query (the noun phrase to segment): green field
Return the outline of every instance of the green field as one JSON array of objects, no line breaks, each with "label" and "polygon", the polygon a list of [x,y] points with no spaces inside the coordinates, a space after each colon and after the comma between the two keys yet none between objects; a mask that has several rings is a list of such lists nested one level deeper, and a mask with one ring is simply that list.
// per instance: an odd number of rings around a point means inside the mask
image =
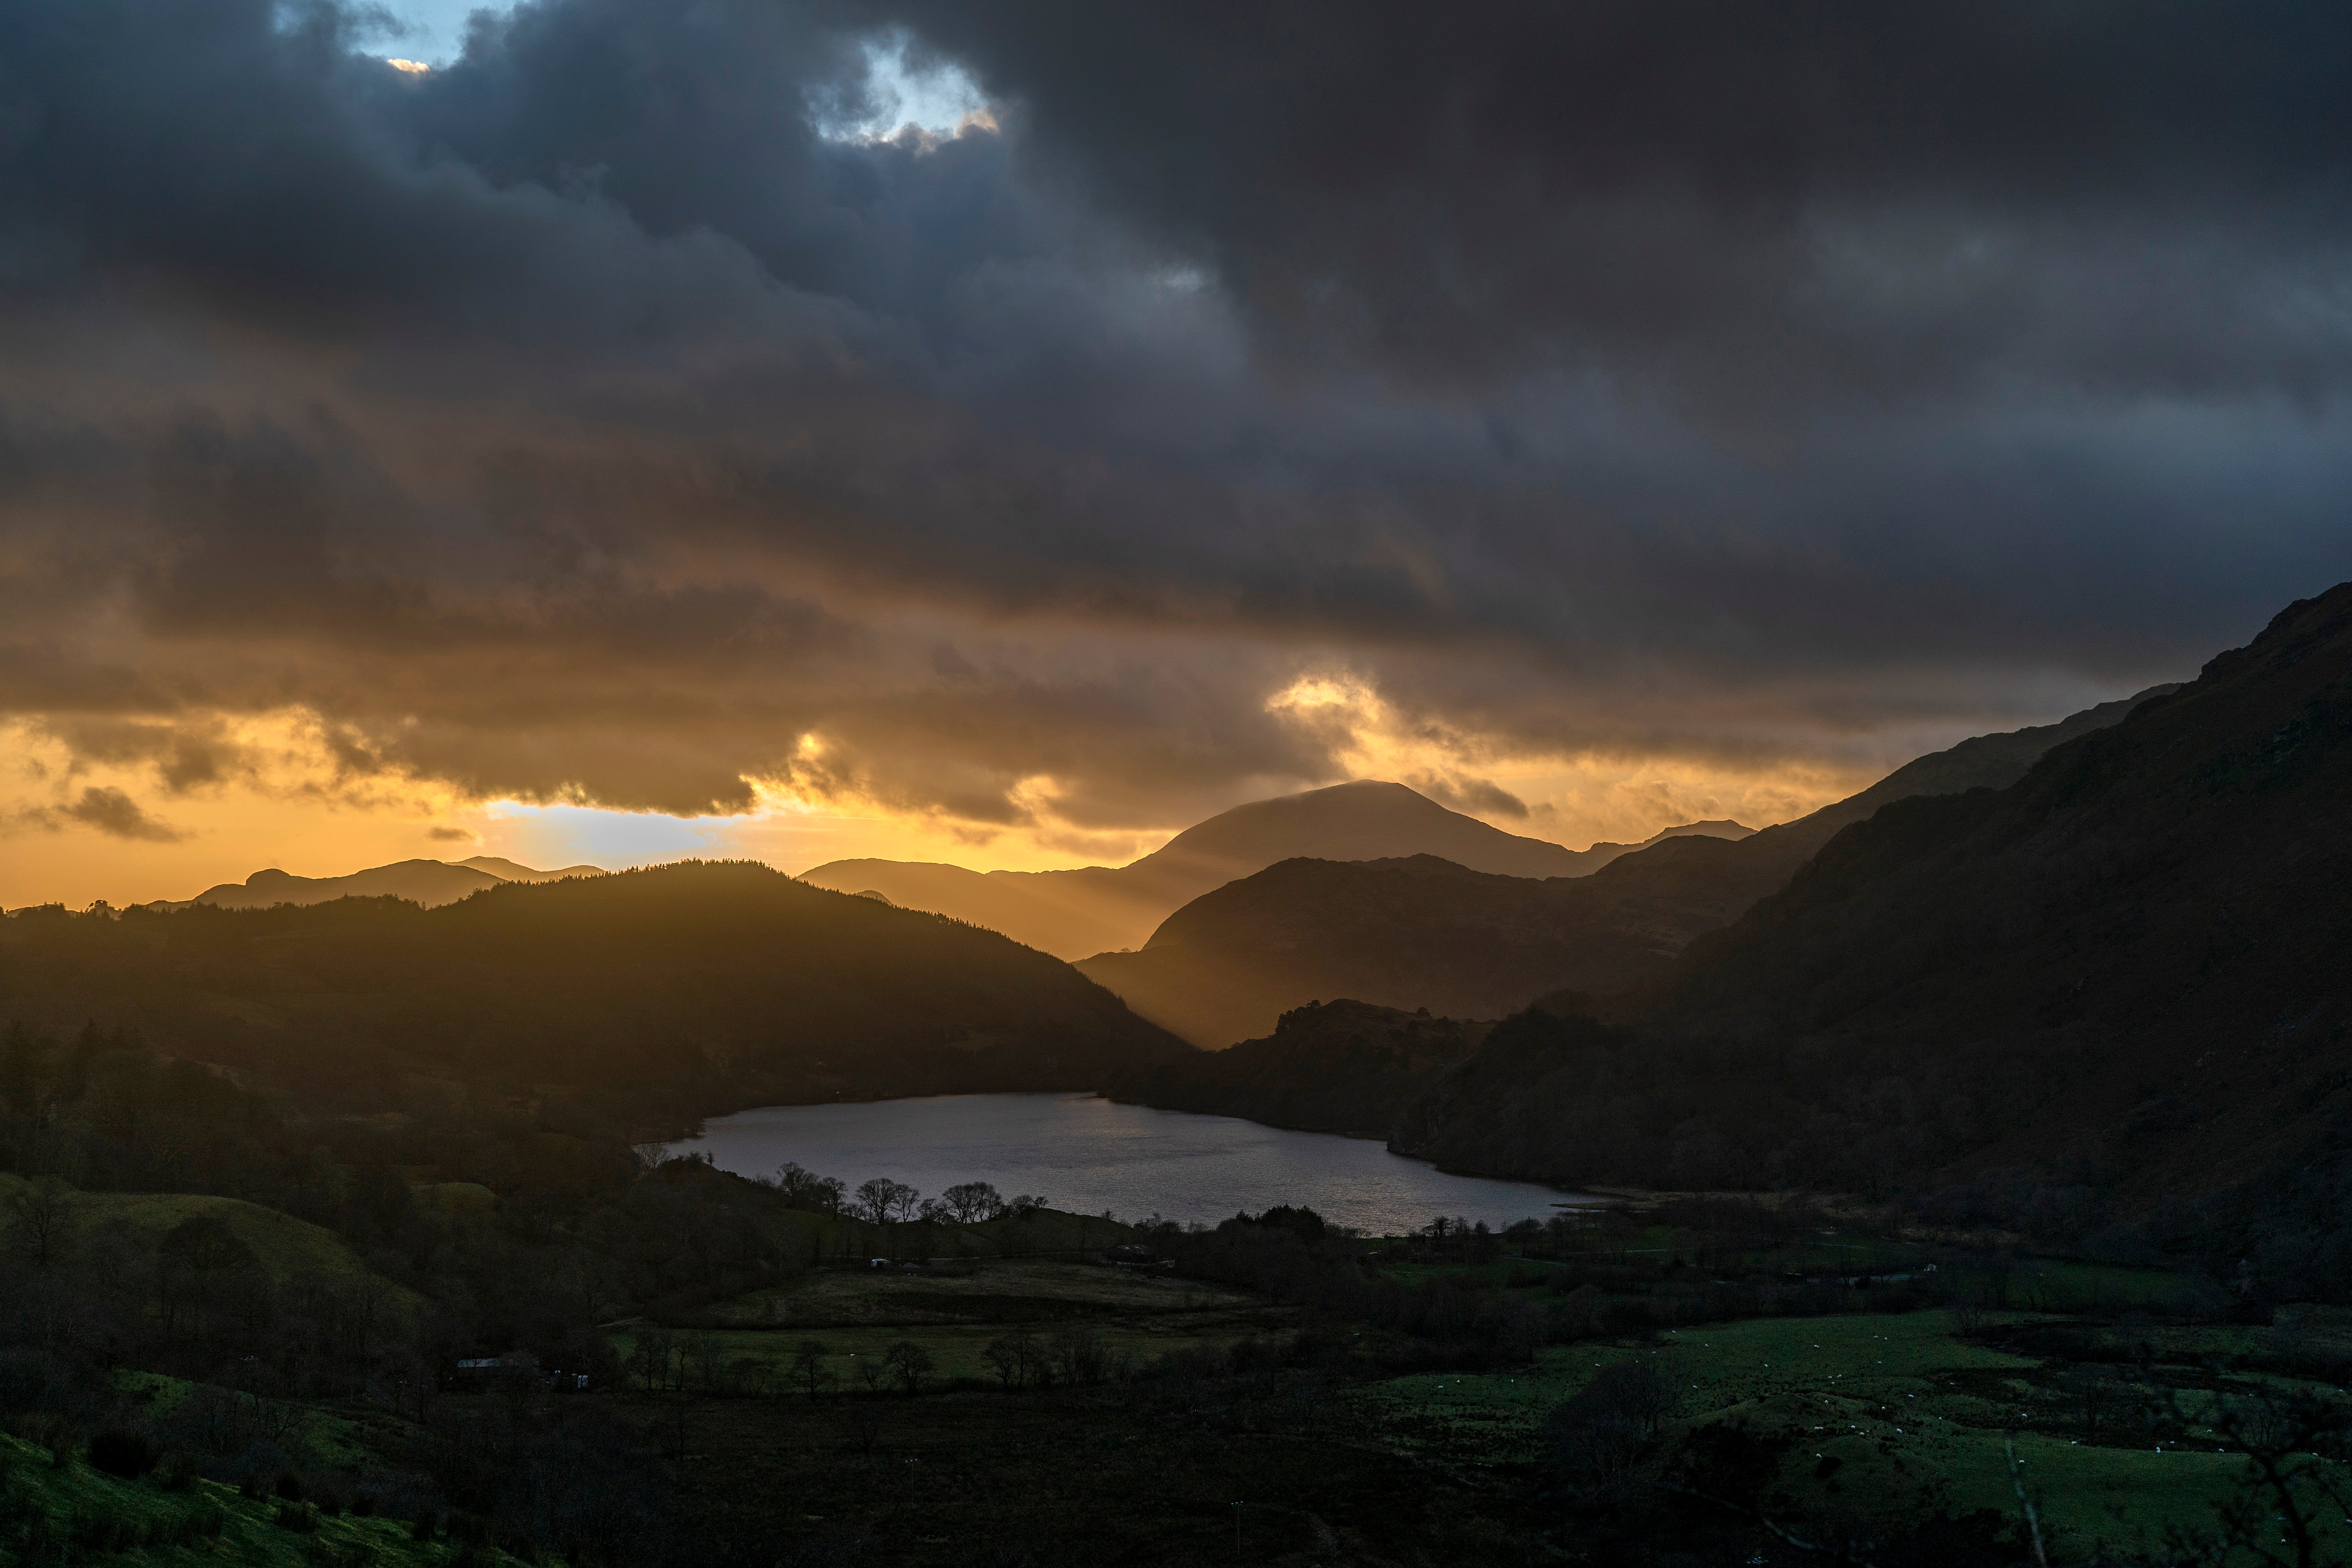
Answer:
[{"label": "green field", "polygon": [[181,1490],[168,1489],[155,1476],[130,1481],[101,1474],[79,1462],[58,1468],[47,1450],[0,1435],[0,1543],[16,1562],[100,1560],[172,1565],[236,1563],[259,1568],[315,1568],[328,1563],[357,1568],[439,1568],[466,1552],[467,1562],[489,1565],[519,1561],[488,1547],[464,1548],[445,1539],[417,1541],[401,1521],[320,1513],[316,1508],[243,1498],[234,1488],[199,1479]]},{"label": "green field", "polygon": [[[1286,1331],[1297,1315],[1219,1286],[1151,1277],[1096,1265],[1050,1259],[1009,1258],[977,1261],[967,1274],[915,1276],[857,1268],[813,1271],[787,1289],[758,1292],[719,1304],[709,1315],[719,1327],[688,1330],[670,1335],[696,1363],[730,1367],[735,1385],[787,1389],[789,1363],[802,1341],[816,1338],[828,1348],[827,1369],[845,1390],[861,1387],[856,1363],[903,1341],[919,1344],[934,1357],[936,1381],[995,1381],[982,1352],[992,1339],[1020,1330],[1048,1335],[1060,1324],[1084,1324],[1130,1364],[1179,1349]],[[614,1335],[625,1362],[635,1354],[643,1330],[624,1327]]]},{"label": "green field", "polygon": [[[423,1305],[414,1292],[372,1273],[335,1232],[272,1208],[225,1196],[177,1194],[72,1193],[68,1206],[78,1241],[103,1244],[110,1239],[123,1244],[135,1266],[169,1230],[189,1219],[217,1219],[250,1253],[275,1284],[305,1278],[338,1286],[365,1285],[412,1310]],[[0,1173],[0,1205],[29,1184],[20,1176]]]},{"label": "green field", "polygon": [[[1770,1497],[1792,1516],[1844,1521],[1859,1531],[1984,1510],[2016,1515],[2016,1479],[2035,1498],[2056,1560],[2089,1558],[2102,1542],[2120,1546],[2153,1541],[2168,1526],[2201,1529],[2242,1472],[2245,1461],[2193,1423],[2173,1443],[2128,1447],[2046,1430],[2051,1414],[2037,1394],[2051,1367],[1957,1338],[1949,1313],[1935,1310],[1904,1314],[1744,1321],[1664,1334],[1650,1346],[1574,1346],[1550,1350],[1528,1370],[1389,1379],[1357,1394],[1364,1411],[1401,1444],[1441,1462],[1471,1468],[1538,1462],[1544,1415],[1609,1363],[1638,1353],[1655,1356],[1682,1394],[1675,1427],[1682,1436],[1730,1418],[1783,1452]],[[2248,1350],[2251,1330],[2160,1330],[2176,1363]],[[2330,1550],[2352,1552],[2352,1531],[2340,1529]],[[2204,1401],[2194,1393],[2184,1402],[2193,1413]],[[2012,1478],[2008,1445],[2013,1441],[2018,1470]]]}]

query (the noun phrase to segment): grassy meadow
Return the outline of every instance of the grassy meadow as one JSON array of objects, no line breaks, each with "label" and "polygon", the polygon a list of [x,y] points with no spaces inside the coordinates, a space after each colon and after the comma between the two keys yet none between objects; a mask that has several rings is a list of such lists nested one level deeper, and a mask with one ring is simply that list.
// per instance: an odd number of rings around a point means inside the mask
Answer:
[{"label": "grassy meadow", "polygon": [[420,1541],[406,1521],[322,1510],[310,1501],[242,1496],[238,1489],[194,1477],[169,1486],[158,1473],[132,1480],[102,1473],[78,1460],[58,1466],[47,1447],[0,1435],[0,1532],[15,1563],[117,1562],[173,1567],[229,1563],[262,1568],[435,1568],[458,1561],[486,1568],[521,1562],[487,1544],[457,1542],[443,1534]]},{"label": "grassy meadow", "polygon": [[[1842,1310],[1586,1333],[1518,1359],[1411,1370],[1428,1346],[1370,1318],[1351,1322],[1238,1284],[1064,1258],[977,1257],[921,1271],[832,1268],[714,1305],[696,1328],[627,1325],[614,1331],[638,1418],[694,1463],[685,1482],[710,1508],[745,1508],[758,1466],[808,1505],[799,1521],[815,1540],[863,1542],[877,1562],[961,1563],[966,1535],[936,1533],[938,1519],[956,1519],[1013,1562],[1091,1542],[1107,1561],[1231,1561],[1234,1491],[1271,1562],[1620,1561],[1622,1534],[1580,1525],[1562,1489],[1552,1417],[1613,1364],[1638,1361],[1664,1375],[1674,1398],[1644,1459],[1655,1475],[1701,1480],[1728,1435],[1747,1468],[1743,1507],[1832,1542],[1915,1538],[1951,1521],[2001,1562],[2030,1560],[2024,1495],[2053,1564],[2146,1561],[2209,1531],[2246,1476],[2247,1459],[2206,1422],[2228,1397],[2335,1385],[2280,1368],[2352,1349],[2352,1321],[2312,1309],[2263,1326],[2199,1318],[2210,1287],[2162,1271],[2004,1256],[1981,1268],[2003,1299],[1927,1304],[1916,1283],[1973,1266],[1944,1247],[1841,1231],[1769,1247],[1620,1215],[1597,1227],[1583,1254],[1604,1271],[1640,1258],[1648,1275],[1621,1300],[1687,1305],[1694,1271],[1853,1269],[1832,1278]],[[1360,1260],[1404,1291],[1556,1304],[1564,1260],[1513,1252],[1462,1259],[1396,1239],[1349,1243]],[[1043,1343],[1075,1327],[1111,1358],[1098,1383],[1009,1389],[987,1349],[1023,1332]],[[1660,1492],[1666,1517],[1716,1518],[1748,1562],[1810,1561],[1727,1509]],[[896,1482],[913,1470],[950,1484],[929,1535],[901,1525]],[[1026,1489],[1090,1522],[1066,1539],[1000,1500]],[[916,1390],[879,1363],[898,1345],[929,1358]],[[2320,1535],[2316,1562],[2352,1561],[2352,1531]],[[1298,1466],[1296,1497],[1316,1504],[1269,1502],[1267,1482]],[[823,1347],[814,1394],[793,1357],[809,1342]],[[2214,1564],[2258,1562],[2225,1550]]]}]

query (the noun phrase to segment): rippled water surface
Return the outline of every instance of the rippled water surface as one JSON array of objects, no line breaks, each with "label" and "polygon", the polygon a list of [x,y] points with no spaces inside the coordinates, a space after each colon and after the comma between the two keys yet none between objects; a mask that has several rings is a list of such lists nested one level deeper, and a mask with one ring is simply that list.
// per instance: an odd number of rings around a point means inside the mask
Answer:
[{"label": "rippled water surface", "polygon": [[1330,1221],[1377,1234],[1402,1234],[1441,1215],[1504,1225],[1590,1198],[1535,1184],[1457,1176],[1389,1152],[1377,1142],[1275,1129],[1245,1121],[1119,1104],[1084,1094],[1005,1094],[757,1109],[708,1121],[705,1137],[669,1146],[673,1152],[708,1153],[722,1170],[764,1176],[789,1160],[856,1186],[871,1176],[890,1176],[931,1195],[960,1181],[988,1180],[1005,1195],[1036,1193],[1055,1208],[1134,1219],[1155,1214],[1181,1221],[1210,1221],[1284,1203],[1311,1206]]}]

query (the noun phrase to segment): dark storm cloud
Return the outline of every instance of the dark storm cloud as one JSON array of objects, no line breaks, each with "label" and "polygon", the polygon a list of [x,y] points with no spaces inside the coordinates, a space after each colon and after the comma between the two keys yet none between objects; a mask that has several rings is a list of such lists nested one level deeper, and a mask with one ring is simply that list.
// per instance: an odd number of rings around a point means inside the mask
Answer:
[{"label": "dark storm cloud", "polygon": [[971,6],[909,0],[892,5],[1022,106],[1024,128],[1100,200],[1225,273],[1284,347],[1482,389],[1495,373],[1597,354],[1639,382],[1664,383],[1735,409],[1851,385],[1891,388],[2013,366],[2112,387],[2334,386],[2347,364],[2339,311],[2345,298],[2352,18],[2327,6],[2099,4],[1893,7],[1859,0],[1791,7],[1692,0],[1430,6],[1288,4]]},{"label": "dark storm cloud", "polygon": [[[419,78],[389,68],[357,14],[247,0],[0,0],[0,703],[94,762],[141,762],[173,791],[240,776],[220,714],[307,708],[346,773],[415,773],[477,792],[698,812],[749,805],[748,773],[991,825],[1027,820],[1023,778],[1059,780],[1061,818],[1088,829],[1170,821],[1240,792],[1328,775],[1347,738],[1268,714],[1265,697],[1305,672],[1344,667],[1376,683],[1405,723],[1516,745],[1768,756],[1845,746],[1883,728],[2044,717],[2083,693],[2176,674],[2341,560],[2352,321],[2345,19],[2315,7],[1475,6],[1058,6],[546,0],[477,27],[463,60]],[[1003,129],[877,142],[836,133],[877,107],[869,48],[894,38],[913,63],[960,61],[987,89]],[[1431,773],[1432,787],[1494,815],[1528,808],[1473,771]]]},{"label": "dark storm cloud", "polygon": [[66,804],[24,809],[0,816],[0,835],[36,829],[57,833],[77,826],[119,838],[156,843],[177,842],[185,836],[179,830],[150,815],[138,802],[119,788],[89,786]]}]

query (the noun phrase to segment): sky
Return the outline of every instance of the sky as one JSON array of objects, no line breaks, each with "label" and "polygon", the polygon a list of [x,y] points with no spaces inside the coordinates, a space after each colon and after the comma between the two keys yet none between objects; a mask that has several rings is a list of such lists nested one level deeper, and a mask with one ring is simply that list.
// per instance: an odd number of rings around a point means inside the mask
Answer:
[{"label": "sky", "polygon": [[268,865],[315,876],[417,855],[617,864],[714,853],[804,866],[861,853],[1011,868],[1121,862],[1232,804],[1352,777],[1396,777],[1501,826],[1579,847],[1705,816],[1777,821],[1855,790],[1916,753],[2178,679],[2345,574],[2352,329],[2352,16],[2312,5],[1742,5],[1655,0],[1460,8],[856,0],[538,0],[500,10],[226,0],[0,0],[0,905],[179,898]]}]

